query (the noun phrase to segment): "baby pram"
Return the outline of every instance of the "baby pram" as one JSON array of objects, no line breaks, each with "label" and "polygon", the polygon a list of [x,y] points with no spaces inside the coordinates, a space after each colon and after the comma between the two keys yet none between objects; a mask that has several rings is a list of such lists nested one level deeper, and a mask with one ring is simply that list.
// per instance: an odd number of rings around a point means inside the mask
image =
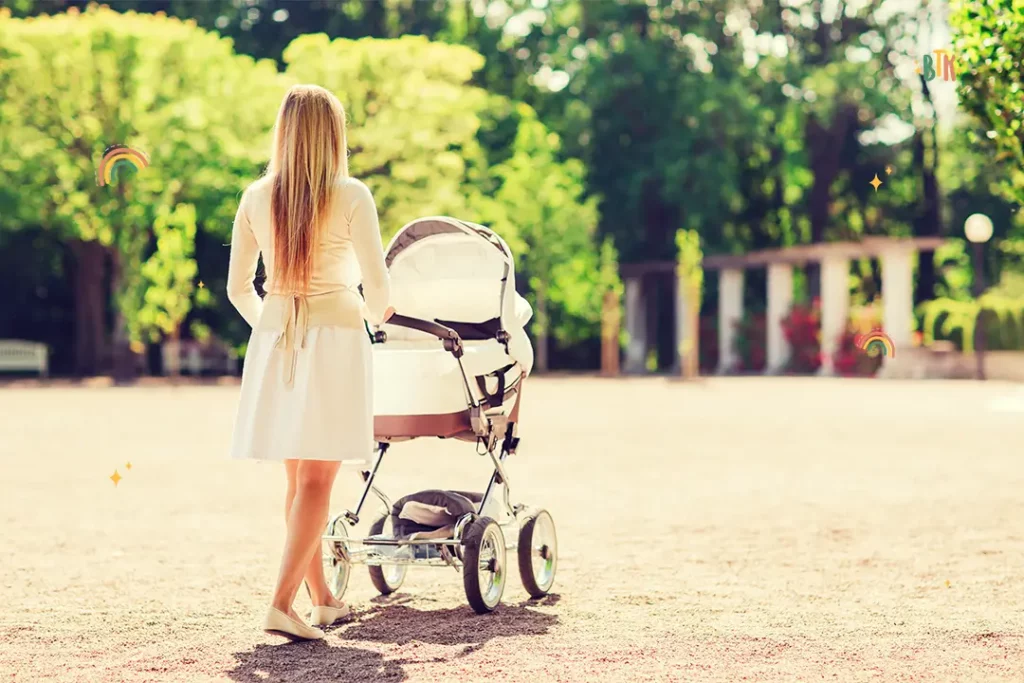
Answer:
[{"label": "baby pram", "polygon": [[[365,485],[356,508],[332,518],[323,537],[325,570],[334,595],[340,599],[347,586],[353,564],[368,564],[372,582],[382,595],[400,588],[409,565],[451,566],[462,572],[467,601],[478,614],[492,611],[501,600],[507,576],[506,550],[516,552],[522,584],[533,598],[545,596],[552,587],[557,561],[557,543],[552,517],[547,511],[510,503],[508,478],[502,463],[518,448],[518,416],[524,381],[533,366],[533,351],[524,328],[533,313],[528,303],[515,292],[514,260],[505,241],[483,226],[447,217],[429,217],[412,221],[398,232],[385,251],[396,315],[373,333],[375,457],[371,467],[361,472]],[[391,443],[427,436],[473,442],[479,454],[488,456],[494,470],[483,494],[433,490],[405,496],[394,504],[374,485],[375,476]],[[349,538],[347,527],[358,524],[364,503],[371,491],[386,508],[373,522],[365,539]]]}]

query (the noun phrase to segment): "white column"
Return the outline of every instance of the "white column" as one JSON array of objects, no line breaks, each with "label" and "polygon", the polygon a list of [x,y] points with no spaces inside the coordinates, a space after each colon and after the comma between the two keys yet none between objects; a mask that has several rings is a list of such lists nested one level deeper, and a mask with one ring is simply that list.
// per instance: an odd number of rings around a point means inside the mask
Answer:
[{"label": "white column", "polygon": [[625,372],[630,373],[643,373],[646,369],[646,313],[642,287],[642,279],[638,277],[630,277],[625,279],[625,313],[628,342],[625,355]]},{"label": "white column", "polygon": [[773,373],[781,371],[789,359],[790,349],[783,328],[783,320],[791,310],[793,302],[793,279],[792,266],[788,264],[771,264],[768,268],[767,297],[767,355],[766,372]]},{"label": "white column", "polygon": [[743,270],[737,269],[725,269],[720,271],[719,290],[719,311],[718,315],[719,337],[719,363],[718,372],[723,373],[732,370],[736,364],[738,357],[734,348],[734,342],[736,334],[735,327],[742,318],[743,314],[743,296],[744,274]]},{"label": "white column", "polygon": [[[889,336],[895,349],[894,358],[898,358],[901,351],[910,351],[912,340],[913,314],[913,249],[902,245],[891,245],[883,249],[881,256],[882,274],[883,332]],[[891,372],[894,361],[893,357],[885,356],[882,372]]]},{"label": "white column", "polygon": [[823,357],[819,375],[834,375],[833,356],[837,349],[839,341],[846,328],[849,311],[849,260],[844,256],[828,256],[822,261],[820,270],[821,284],[820,290],[821,298],[821,350]]}]

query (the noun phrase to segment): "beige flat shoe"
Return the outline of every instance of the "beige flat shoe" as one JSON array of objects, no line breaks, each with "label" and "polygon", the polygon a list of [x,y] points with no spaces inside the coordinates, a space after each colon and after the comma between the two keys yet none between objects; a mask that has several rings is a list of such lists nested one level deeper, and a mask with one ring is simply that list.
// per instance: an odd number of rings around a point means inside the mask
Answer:
[{"label": "beige flat shoe", "polygon": [[264,621],[264,631],[268,633],[283,636],[293,641],[304,640],[318,640],[324,638],[324,633],[320,630],[307,625],[299,620],[294,619],[287,614],[271,606]]},{"label": "beige flat shoe", "polygon": [[310,621],[315,625],[320,626],[329,626],[350,616],[351,612],[349,606],[345,605],[339,608],[327,606],[317,606],[313,607],[310,617]]}]

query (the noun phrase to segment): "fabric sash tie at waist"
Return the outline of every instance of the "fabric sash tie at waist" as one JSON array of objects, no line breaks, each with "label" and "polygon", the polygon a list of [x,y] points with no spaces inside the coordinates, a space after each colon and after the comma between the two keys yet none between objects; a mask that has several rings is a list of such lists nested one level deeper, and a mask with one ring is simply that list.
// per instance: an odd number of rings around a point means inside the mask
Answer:
[{"label": "fabric sash tie at waist", "polygon": [[268,293],[264,300],[264,308],[256,329],[275,331],[279,334],[274,348],[283,350],[290,355],[285,366],[284,380],[287,387],[293,386],[299,348],[304,350],[309,327],[335,326],[359,329],[364,327],[361,309],[362,300],[355,289],[347,288],[320,295],[286,294]]}]

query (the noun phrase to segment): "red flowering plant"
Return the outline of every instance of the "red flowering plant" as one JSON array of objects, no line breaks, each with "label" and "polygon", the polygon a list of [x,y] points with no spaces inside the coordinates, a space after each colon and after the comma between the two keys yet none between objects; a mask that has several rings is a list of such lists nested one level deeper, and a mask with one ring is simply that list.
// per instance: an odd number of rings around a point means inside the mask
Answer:
[{"label": "red flowering plant", "polygon": [[788,342],[791,353],[786,365],[786,371],[795,374],[813,374],[820,368],[822,361],[820,338],[820,304],[816,298],[812,305],[800,304],[794,305],[789,313],[782,321],[783,333]]},{"label": "red flowering plant", "polygon": [[838,341],[837,349],[833,355],[833,366],[837,375],[849,377],[870,377],[876,374],[882,363],[882,356],[871,357],[858,344],[860,338],[864,333],[852,324],[848,326]]},{"label": "red flowering plant", "polygon": [[860,307],[855,307],[851,312],[851,319],[838,341],[836,350],[833,355],[833,366],[837,374],[844,376],[870,377],[876,374],[883,362],[882,356],[869,356],[864,349],[860,348],[859,341],[862,335],[881,328],[881,315],[880,306],[876,302]]},{"label": "red flowering plant", "polygon": [[766,366],[767,358],[767,333],[766,318],[764,314],[754,314],[746,313],[742,319],[736,323],[736,334],[734,344],[738,359],[738,363],[735,370],[741,372],[763,372]]}]

